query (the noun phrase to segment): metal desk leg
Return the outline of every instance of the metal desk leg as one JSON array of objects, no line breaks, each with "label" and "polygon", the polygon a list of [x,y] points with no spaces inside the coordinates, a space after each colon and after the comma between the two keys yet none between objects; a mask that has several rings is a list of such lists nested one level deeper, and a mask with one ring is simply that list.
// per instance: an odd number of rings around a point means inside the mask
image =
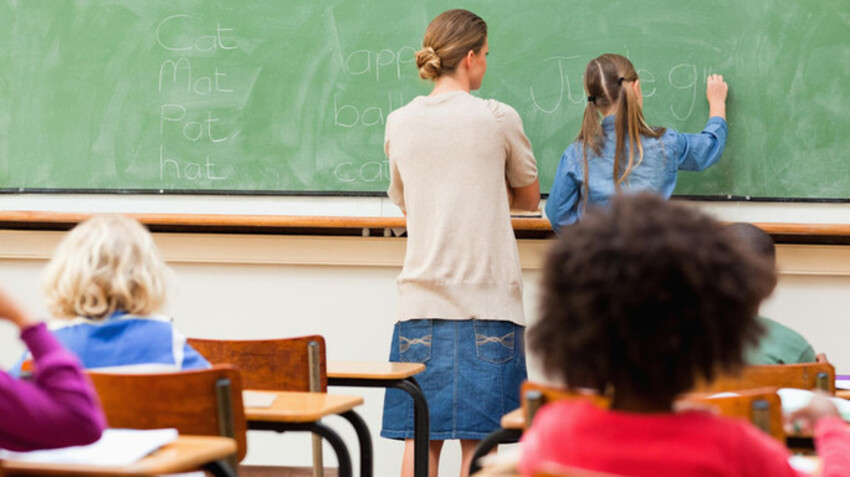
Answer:
[{"label": "metal desk leg", "polygon": [[428,469],[429,463],[428,456],[429,452],[430,418],[426,399],[414,377],[409,377],[402,380],[384,379],[338,378],[328,378],[328,384],[333,386],[364,387],[396,388],[408,393],[414,401],[414,477],[428,477]]},{"label": "metal desk leg", "polygon": [[299,423],[287,423],[254,421],[249,421],[248,425],[248,429],[253,430],[272,430],[277,432],[296,431],[309,431],[319,435],[326,439],[333,449],[337,456],[339,477],[353,477],[351,459],[343,440],[335,431],[319,422]]},{"label": "metal desk leg", "polygon": [[412,378],[393,383],[393,387],[400,389],[406,392],[413,398],[414,404],[414,477],[428,477],[429,450],[430,434],[430,418],[426,399],[417,382]]},{"label": "metal desk leg", "polygon": [[365,423],[361,417],[352,410],[339,414],[350,422],[356,431],[360,448],[360,464],[361,468],[360,473],[361,477],[373,477],[373,452],[371,436]]},{"label": "metal desk leg", "polygon": [[515,443],[519,440],[522,435],[522,431],[518,429],[505,429],[499,428],[491,433],[484,439],[477,446],[470,463],[470,476],[482,469],[477,460],[489,453],[500,444]]},{"label": "metal desk leg", "polygon": [[216,477],[237,477],[237,473],[230,464],[229,459],[223,459],[211,462],[202,466],[202,468],[210,473]]}]

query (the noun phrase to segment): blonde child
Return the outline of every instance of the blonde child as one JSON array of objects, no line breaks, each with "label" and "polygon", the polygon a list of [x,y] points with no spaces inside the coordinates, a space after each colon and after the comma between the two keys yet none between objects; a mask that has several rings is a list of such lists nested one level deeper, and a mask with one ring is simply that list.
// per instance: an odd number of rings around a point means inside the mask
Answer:
[{"label": "blonde child", "polygon": [[170,271],[161,258],[149,232],[138,221],[119,215],[97,215],[78,225],[62,240],[47,267],[44,283],[48,312],[56,319],[49,327],[56,338],[79,357],[86,369],[110,369],[131,372],[146,372],[208,368],[210,363],[186,343],[186,338],[173,327],[171,318],[159,314],[167,294]]},{"label": "blonde child", "polygon": [[700,134],[688,134],[669,129],[648,127],[642,112],[643,97],[639,78],[633,64],[622,55],[606,54],[591,60],[585,71],[584,84],[588,96],[581,129],[575,142],[569,145],[561,158],[546,206],[546,214],[555,230],[579,220],[587,207],[606,205],[613,195],[621,191],[653,191],[668,199],[675,188],[678,170],[700,171],[718,162],[725,147],[727,131],[725,102],[728,88],[721,75],[710,75],[707,79],[707,97],[710,109],[708,123]]}]

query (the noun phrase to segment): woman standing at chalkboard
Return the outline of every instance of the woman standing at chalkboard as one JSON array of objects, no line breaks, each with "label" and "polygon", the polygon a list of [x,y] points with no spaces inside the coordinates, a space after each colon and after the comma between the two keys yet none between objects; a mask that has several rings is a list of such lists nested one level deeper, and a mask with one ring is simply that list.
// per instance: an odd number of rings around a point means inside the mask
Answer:
[{"label": "woman standing at chalkboard", "polygon": [[[426,29],[422,50],[416,55],[420,76],[435,83],[430,96],[419,96],[387,117],[385,151],[390,161],[391,179],[388,196],[407,216],[408,241],[404,267],[398,279],[399,304],[389,360],[426,363],[426,371],[416,377],[426,396],[430,413],[430,475],[435,476],[443,440],[460,439],[462,454],[461,476],[465,476],[477,442],[497,427],[502,414],[519,406],[519,385],[526,377],[521,271],[515,239],[510,220],[510,209],[538,210],[539,190],[536,164],[518,112],[501,102],[474,97],[469,93],[480,88],[487,66],[487,25],[480,17],[466,10],[449,10],[436,17]],[[399,391],[389,390],[385,402],[382,436],[406,441],[401,475],[412,475],[412,401]]]}]

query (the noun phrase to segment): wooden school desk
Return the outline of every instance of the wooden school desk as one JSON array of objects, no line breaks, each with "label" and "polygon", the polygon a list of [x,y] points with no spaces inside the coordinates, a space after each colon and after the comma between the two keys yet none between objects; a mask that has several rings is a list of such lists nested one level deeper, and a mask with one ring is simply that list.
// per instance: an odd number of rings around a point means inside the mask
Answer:
[{"label": "wooden school desk", "polygon": [[[472,475],[472,477],[521,477],[517,469],[517,463],[503,462],[486,466],[479,471]],[[551,473],[541,474],[541,476],[562,477],[618,477],[607,474],[603,474],[575,469],[572,472],[568,471],[561,473]],[[822,472],[822,466],[821,458],[817,456],[795,456],[794,459],[808,461],[810,467],[815,469],[811,476],[816,477],[820,476]]]},{"label": "wooden school desk", "polygon": [[0,462],[0,473],[7,477],[18,476],[152,476],[164,474],[187,472],[202,469],[206,470],[216,476],[236,476],[226,459],[235,454],[237,449],[236,443],[232,438],[209,436],[198,436],[180,435],[177,440],[166,445],[132,465],[124,467],[60,464],[47,464],[7,460]]},{"label": "wooden school desk", "polygon": [[249,430],[269,430],[277,432],[296,431],[308,431],[324,437],[333,448],[337,456],[339,477],[349,477],[353,475],[350,455],[344,442],[336,432],[318,421],[324,417],[336,414],[341,416],[350,422],[356,431],[360,446],[361,470],[362,477],[371,477],[373,453],[370,434],[365,422],[352,410],[363,403],[363,398],[358,396],[331,395],[324,393],[269,391],[253,391],[254,392],[275,395],[275,399],[270,407],[245,407],[245,413]]},{"label": "wooden school desk", "polygon": [[425,365],[421,363],[342,361],[328,361],[327,366],[328,384],[338,386],[397,388],[407,393],[412,397],[414,404],[414,477],[428,477],[429,433],[429,413],[426,399],[414,377],[425,369]]}]

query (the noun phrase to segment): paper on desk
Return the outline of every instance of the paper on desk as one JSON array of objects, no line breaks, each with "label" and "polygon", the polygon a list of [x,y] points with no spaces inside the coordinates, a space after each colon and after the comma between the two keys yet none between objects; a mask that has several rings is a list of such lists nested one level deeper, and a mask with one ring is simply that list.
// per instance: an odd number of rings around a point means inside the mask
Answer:
[{"label": "paper on desk", "polygon": [[175,441],[178,436],[177,429],[167,429],[142,430],[124,429],[106,429],[99,441],[85,446],[76,446],[59,449],[32,451],[28,452],[15,452],[0,450],[0,460],[14,460],[39,463],[76,464],[99,466],[127,466],[137,461],[166,444]]},{"label": "paper on desk", "polygon": [[835,384],[837,389],[850,389],[850,376],[846,375],[836,375]]},{"label": "paper on desk", "polygon": [[802,456],[791,456],[788,460],[790,466],[794,469],[801,472],[808,474],[814,474],[818,470],[819,466],[818,462],[816,460]]},{"label": "paper on desk", "polygon": [[[789,388],[783,388],[776,391],[780,397],[782,405],[782,410],[784,414],[789,414],[806,406],[812,398],[813,394],[811,391]],[[850,422],[850,401],[834,397],[829,398],[836,406],[844,421]]]},{"label": "paper on desk", "polygon": [[271,407],[277,397],[276,393],[270,392],[255,391],[243,390],[243,407],[262,408],[267,408]]}]

